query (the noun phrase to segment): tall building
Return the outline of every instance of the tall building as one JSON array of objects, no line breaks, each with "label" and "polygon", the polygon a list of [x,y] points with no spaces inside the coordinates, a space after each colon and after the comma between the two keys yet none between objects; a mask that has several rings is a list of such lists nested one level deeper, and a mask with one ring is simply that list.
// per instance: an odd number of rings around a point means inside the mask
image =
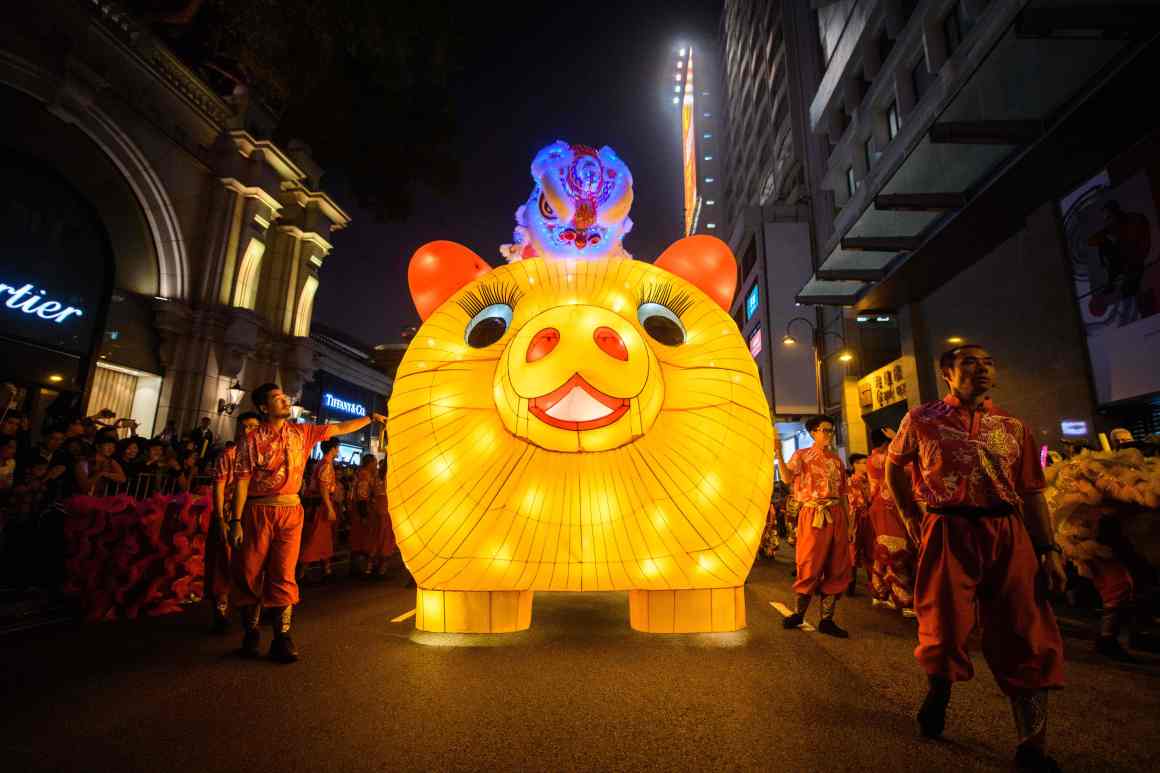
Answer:
[{"label": "tall building", "polygon": [[681,234],[685,236],[696,234],[720,235],[720,169],[717,108],[718,81],[712,49],[706,45],[684,42],[674,52],[674,67],[672,83],[672,104],[680,131],[682,174]]},{"label": "tall building", "polygon": [[[811,226],[816,208],[824,211],[830,206],[826,194],[811,196],[804,170],[811,155],[817,164],[824,155],[823,144],[807,132],[807,83],[816,82],[820,67],[812,16],[807,3],[782,3],[759,0],[725,0],[719,27],[723,89],[723,132],[721,144],[724,215],[718,232],[739,258],[739,283],[732,314],[754,357],[773,413],[785,421],[821,410],[812,342],[817,321],[811,309],[795,305],[795,293],[811,274]],[[788,334],[802,343],[792,346],[782,345]]]},{"label": "tall building", "polygon": [[1127,423],[1140,433],[1160,431],[1160,371],[1145,353],[1160,332],[1160,141],[1151,112],[1140,108],[1139,86],[1160,70],[1160,9],[1153,1],[1080,5],[1040,0],[840,0],[811,4],[822,68],[808,90],[808,130],[826,145],[821,164],[807,164],[807,189],[833,202],[832,210],[815,206],[814,270],[795,295],[803,307],[818,306],[827,333],[843,336],[857,356],[847,365],[827,358],[821,384],[826,404],[842,404],[843,445],[861,452],[873,428],[896,425],[908,407],[945,393],[937,365],[940,352],[965,341],[986,344],[1001,368],[996,400],[1031,423],[1042,444],[1053,446],[1070,436],[1094,444],[1096,431]]}]

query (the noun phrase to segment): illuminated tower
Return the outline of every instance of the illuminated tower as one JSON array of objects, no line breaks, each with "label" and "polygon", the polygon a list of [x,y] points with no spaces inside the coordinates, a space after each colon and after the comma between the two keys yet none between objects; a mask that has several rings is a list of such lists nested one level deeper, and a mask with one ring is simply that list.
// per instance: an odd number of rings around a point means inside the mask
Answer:
[{"label": "illuminated tower", "polygon": [[678,114],[681,148],[682,170],[682,234],[715,233],[718,226],[717,208],[719,192],[716,130],[714,77],[712,71],[713,56],[703,47],[697,47],[695,56],[693,44],[685,44],[675,50],[675,69],[673,75],[672,103]]}]

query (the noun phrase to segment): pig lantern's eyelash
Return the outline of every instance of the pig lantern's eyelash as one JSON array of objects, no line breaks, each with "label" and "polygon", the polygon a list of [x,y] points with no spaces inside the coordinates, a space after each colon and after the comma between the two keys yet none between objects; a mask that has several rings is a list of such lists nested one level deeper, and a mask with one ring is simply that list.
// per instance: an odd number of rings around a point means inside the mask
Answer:
[{"label": "pig lantern's eyelash", "polygon": [[456,302],[469,318],[473,318],[487,307],[498,304],[502,304],[514,309],[516,305],[524,294],[514,285],[492,283],[483,285],[467,293]]},{"label": "pig lantern's eyelash", "polygon": [[685,291],[676,289],[673,284],[667,283],[653,284],[646,287],[640,299],[639,305],[650,303],[656,303],[667,308],[680,318],[695,304],[693,298]]}]

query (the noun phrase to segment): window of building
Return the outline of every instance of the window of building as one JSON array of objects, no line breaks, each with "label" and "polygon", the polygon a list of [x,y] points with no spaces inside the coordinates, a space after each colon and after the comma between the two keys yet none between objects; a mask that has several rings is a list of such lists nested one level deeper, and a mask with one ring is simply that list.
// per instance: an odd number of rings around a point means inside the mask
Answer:
[{"label": "window of building", "polygon": [[884,27],[880,32],[877,41],[879,57],[880,62],[884,63],[887,59],[894,46],[894,42]]},{"label": "window of building", "polygon": [[864,155],[867,171],[872,167],[874,161],[873,142],[873,137],[868,137],[864,144]]},{"label": "window of building", "polygon": [[961,3],[956,3],[955,7],[950,10],[944,19],[942,24],[946,47],[947,55],[950,56],[953,52],[957,50],[962,41],[963,36],[958,11],[961,7]]},{"label": "window of building", "polygon": [[742,270],[742,281],[747,277],[754,267],[757,259],[755,241],[751,240],[744,254],[741,262]]},{"label": "window of building", "polygon": [[857,185],[853,166],[848,166],[846,174],[846,179],[848,193],[851,197],[856,193]]},{"label": "window of building", "polygon": [[896,102],[892,102],[887,110],[888,137],[891,141],[898,135],[900,128],[900,121],[897,104]]},{"label": "window of building", "polygon": [[925,56],[920,56],[918,60],[912,68],[911,73],[911,78],[916,104],[929,90],[936,76],[929,72],[926,61]]}]

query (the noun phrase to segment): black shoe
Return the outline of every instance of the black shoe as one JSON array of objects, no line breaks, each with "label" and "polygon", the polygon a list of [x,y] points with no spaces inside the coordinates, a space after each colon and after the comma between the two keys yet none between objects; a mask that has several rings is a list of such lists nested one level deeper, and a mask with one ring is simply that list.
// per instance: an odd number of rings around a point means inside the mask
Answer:
[{"label": "black shoe", "polygon": [[228,616],[215,609],[212,623],[210,628],[210,632],[215,635],[222,635],[228,633],[230,626],[230,622]]},{"label": "black shoe", "polygon": [[824,619],[820,621],[817,630],[821,633],[838,638],[844,639],[849,638],[849,632],[840,627],[831,619]]},{"label": "black shoe", "polygon": [[922,736],[929,738],[940,738],[945,728],[946,712],[950,698],[949,681],[945,688],[932,684],[917,715],[917,719]]},{"label": "black shoe", "polygon": [[804,615],[799,613],[794,613],[783,619],[783,627],[786,629],[797,629],[804,621]]},{"label": "black shoe", "polygon": [[255,659],[261,657],[260,648],[261,635],[259,629],[251,629],[244,632],[243,642],[237,653],[241,657],[249,659]]},{"label": "black shoe", "polygon": [[1116,637],[1108,636],[1100,636],[1097,640],[1095,646],[1095,650],[1097,654],[1120,662],[1133,663],[1137,660],[1127,652],[1122,646]]},{"label": "black shoe", "polygon": [[274,637],[269,652],[269,657],[276,662],[285,664],[294,663],[299,659],[298,653],[288,632],[287,634],[279,634]]},{"label": "black shoe", "polygon": [[1061,769],[1057,762],[1040,748],[1036,746],[1021,743],[1017,748],[1014,762],[1017,770],[1026,771],[1035,771],[1039,773],[1060,773]]}]

